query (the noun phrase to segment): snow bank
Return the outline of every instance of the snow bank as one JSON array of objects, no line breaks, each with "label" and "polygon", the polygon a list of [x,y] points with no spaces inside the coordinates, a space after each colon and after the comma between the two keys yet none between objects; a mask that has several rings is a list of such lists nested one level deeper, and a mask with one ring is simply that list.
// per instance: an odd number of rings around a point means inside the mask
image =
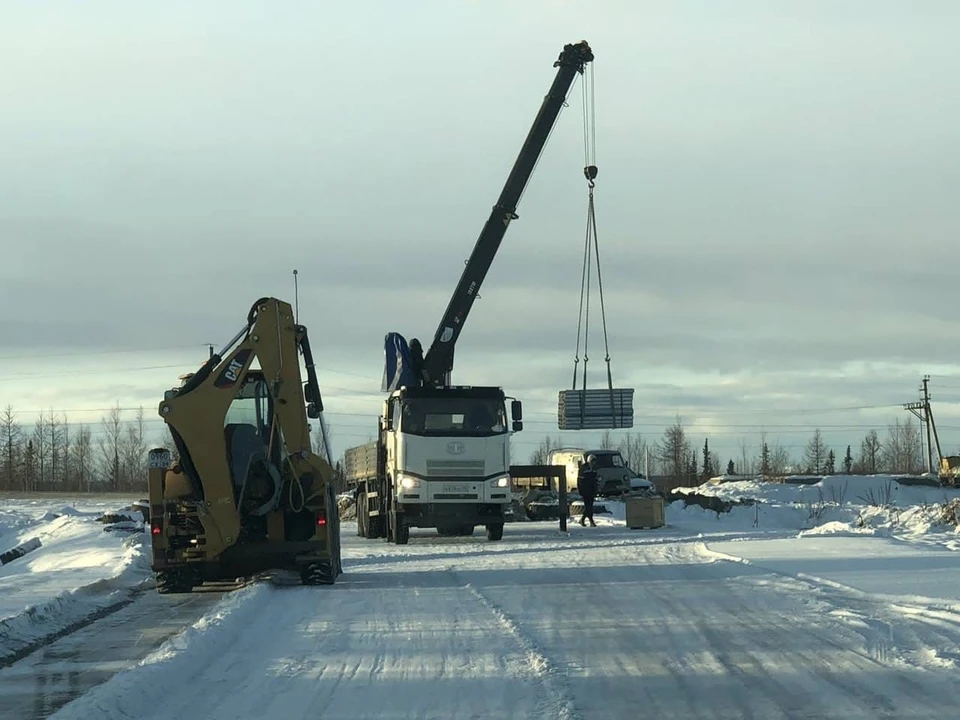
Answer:
[{"label": "snow bank", "polygon": [[5,500],[0,508],[0,546],[4,550],[32,539],[39,539],[42,546],[0,568],[0,660],[16,656],[91,616],[128,600],[138,587],[150,578],[148,537],[141,532],[109,532],[111,528],[96,520],[104,513],[100,503],[80,509],[70,505]]},{"label": "snow bank", "polygon": [[748,507],[735,507],[720,513],[675,501],[668,506],[667,521],[683,527],[700,524],[712,516],[715,525],[744,528],[745,524],[757,530],[797,530],[800,536],[844,533],[850,536],[876,535],[895,536],[960,549],[956,512],[950,513],[950,507],[960,510],[960,489],[909,483],[910,479],[890,475],[852,476],[837,475],[825,477],[811,484],[765,482],[755,479],[719,483],[709,482],[697,487],[676,489],[678,495],[697,495],[726,502],[752,502]]}]

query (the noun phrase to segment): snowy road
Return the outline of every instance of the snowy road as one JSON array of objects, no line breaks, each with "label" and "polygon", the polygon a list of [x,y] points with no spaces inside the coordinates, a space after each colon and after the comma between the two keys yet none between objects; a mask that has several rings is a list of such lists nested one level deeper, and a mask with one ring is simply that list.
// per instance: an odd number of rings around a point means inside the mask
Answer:
[{"label": "snowy road", "polygon": [[79,630],[43,646],[26,657],[0,669],[0,718],[15,720],[41,720],[48,717],[64,704],[134,663],[194,622],[213,606],[224,593],[213,590],[205,590],[190,596],[162,596],[152,592],[143,593],[127,606]]},{"label": "snowy road", "polygon": [[[746,564],[720,559],[693,537],[627,531],[623,527],[573,528],[568,539],[546,526],[510,525],[501,543],[491,544],[480,538],[439,538],[424,531],[403,548],[357,539],[350,524],[344,524],[345,576],[331,588],[248,588],[230,595],[213,614],[144,666],[120,674],[63,709],[55,718],[127,718],[135,696],[137,718],[392,718],[742,718],[949,718],[954,712],[952,667],[911,661],[911,654],[889,644],[886,626],[873,620],[876,609],[839,595],[812,591],[810,583]],[[956,647],[960,634],[952,617],[940,617],[941,648]],[[936,640],[928,633],[900,634],[911,639]],[[904,626],[921,621],[901,616]]]}]

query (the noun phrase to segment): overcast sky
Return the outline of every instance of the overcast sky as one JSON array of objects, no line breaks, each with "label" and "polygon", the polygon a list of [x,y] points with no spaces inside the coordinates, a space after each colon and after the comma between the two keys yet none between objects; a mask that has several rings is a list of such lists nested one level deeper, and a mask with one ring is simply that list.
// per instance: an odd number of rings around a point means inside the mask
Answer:
[{"label": "overcast sky", "polygon": [[[337,451],[367,439],[379,410],[384,334],[390,330],[428,341],[555,72],[552,64],[564,44],[587,38],[596,53],[597,217],[614,383],[636,389],[636,429],[653,440],[679,412],[698,446],[707,433],[725,461],[745,434],[755,445],[760,427],[799,453],[817,424],[840,456],[871,427],[913,417],[898,405],[915,400],[921,376],[929,372],[941,439],[951,453],[960,446],[960,327],[957,320],[960,157],[958,3],[856,1],[505,2],[167,2],[154,7],[118,2],[4,3],[0,16],[0,235],[4,252],[0,264],[0,405],[11,403],[27,423],[40,408],[67,411],[72,419],[97,418],[102,407],[143,405],[159,431],[155,409],[164,389],[237,332],[252,301],[267,294],[293,301],[292,269],[299,269],[301,321],[309,325]],[[537,168],[458,345],[455,381],[499,385],[525,401],[527,429],[516,439],[519,460],[556,429],[556,393],[572,383],[586,205],[579,82]],[[590,386],[604,387],[602,335],[590,333]],[[595,442],[595,436],[567,433],[565,443]]]}]

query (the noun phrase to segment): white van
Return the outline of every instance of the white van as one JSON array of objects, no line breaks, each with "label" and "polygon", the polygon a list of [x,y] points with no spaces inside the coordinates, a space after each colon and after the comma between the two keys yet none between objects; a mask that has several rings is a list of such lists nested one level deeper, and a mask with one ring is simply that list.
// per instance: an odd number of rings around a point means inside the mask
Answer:
[{"label": "white van", "polygon": [[599,476],[598,496],[618,496],[631,489],[654,489],[654,485],[641,474],[634,471],[627,466],[619,450],[586,449],[580,448],[559,448],[549,452],[546,461],[548,465],[565,465],[567,488],[568,492],[576,492],[580,463],[585,463],[588,455],[594,455]]}]

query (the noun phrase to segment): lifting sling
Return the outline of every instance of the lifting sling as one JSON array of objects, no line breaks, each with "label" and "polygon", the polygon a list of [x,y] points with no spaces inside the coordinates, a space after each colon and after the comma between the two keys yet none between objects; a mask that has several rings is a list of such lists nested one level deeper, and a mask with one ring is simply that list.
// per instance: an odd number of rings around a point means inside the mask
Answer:
[{"label": "lifting sling", "polygon": [[[585,73],[583,89],[584,147],[585,154],[584,175],[588,184],[587,222],[582,271],[580,309],[578,321],[576,350],[574,364],[572,389],[560,391],[558,403],[558,428],[564,430],[626,429],[633,427],[633,388],[614,388],[613,383],[604,302],[595,213],[594,194],[597,174],[593,92],[593,67],[591,66],[589,87]],[[607,382],[607,389],[587,389],[587,378],[591,269],[595,261],[604,341]],[[580,357],[581,335],[583,340],[583,364],[581,388],[577,390],[577,374]]]}]

